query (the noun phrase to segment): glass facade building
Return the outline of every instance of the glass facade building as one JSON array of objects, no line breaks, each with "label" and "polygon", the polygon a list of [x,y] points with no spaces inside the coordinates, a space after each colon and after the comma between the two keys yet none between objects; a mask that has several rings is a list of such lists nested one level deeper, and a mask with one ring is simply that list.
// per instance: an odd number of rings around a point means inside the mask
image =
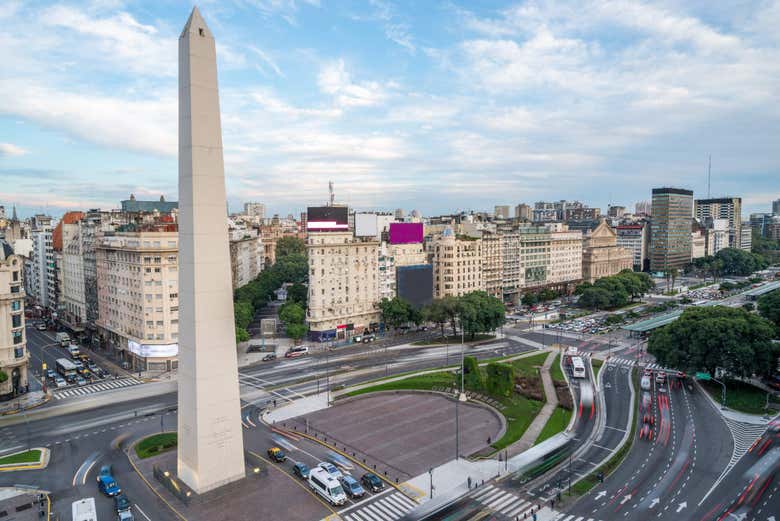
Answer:
[{"label": "glass facade building", "polygon": [[650,256],[650,270],[654,272],[664,272],[674,268],[681,269],[691,261],[692,243],[691,235],[693,212],[693,191],[675,188],[657,188],[652,190],[652,206]]}]

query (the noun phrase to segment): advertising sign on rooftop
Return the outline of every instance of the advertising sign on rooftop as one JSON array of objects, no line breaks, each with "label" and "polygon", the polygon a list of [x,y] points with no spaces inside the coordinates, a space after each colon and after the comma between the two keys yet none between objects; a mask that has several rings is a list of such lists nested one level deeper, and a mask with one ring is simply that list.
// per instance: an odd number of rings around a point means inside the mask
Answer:
[{"label": "advertising sign on rooftop", "polygon": [[326,207],[309,207],[307,210],[307,231],[319,232],[338,231],[344,232],[349,230],[348,213],[348,208],[345,206],[328,206]]},{"label": "advertising sign on rooftop", "polygon": [[390,243],[393,244],[404,244],[419,243],[423,242],[423,223],[398,223],[392,222],[389,227]]},{"label": "advertising sign on rooftop", "polygon": [[357,213],[355,216],[355,235],[358,237],[374,237],[378,236],[378,222],[377,215],[372,213]]}]

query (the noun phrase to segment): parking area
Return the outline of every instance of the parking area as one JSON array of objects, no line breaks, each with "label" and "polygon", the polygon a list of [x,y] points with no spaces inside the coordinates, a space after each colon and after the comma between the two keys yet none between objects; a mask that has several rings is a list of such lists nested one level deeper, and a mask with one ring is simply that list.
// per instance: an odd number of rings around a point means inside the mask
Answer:
[{"label": "parking area", "polygon": [[[456,402],[442,395],[434,394],[398,392],[377,394],[360,398],[295,419],[303,426],[307,424],[309,429],[326,435],[330,441],[370,463],[374,461],[407,479],[426,472],[431,468],[454,459],[456,452]],[[487,446],[501,435],[501,422],[496,413],[483,407],[461,402],[457,407],[459,412],[459,447],[461,456],[468,456]]]}]

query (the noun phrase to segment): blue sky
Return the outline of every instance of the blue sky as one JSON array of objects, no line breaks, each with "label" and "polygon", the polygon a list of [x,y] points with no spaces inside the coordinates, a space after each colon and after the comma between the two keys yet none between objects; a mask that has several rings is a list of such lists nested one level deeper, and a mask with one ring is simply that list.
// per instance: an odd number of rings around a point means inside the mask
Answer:
[{"label": "blue sky", "polygon": [[[780,191],[780,1],[525,1],[451,1],[207,0],[198,4],[217,41],[228,198],[232,210],[245,200],[264,201],[271,213],[287,214],[326,200],[328,179],[334,181],[338,199],[360,209],[416,208],[428,215],[460,209],[492,209],[493,205],[575,198],[604,209],[609,202],[630,206],[649,197],[652,186],[683,186],[705,196],[708,153],[712,155],[712,195],[741,195],[746,213],[767,210]],[[96,207],[111,208],[128,196],[177,198],[177,39],[193,4],[169,0],[142,2],[107,0],[56,3],[5,1],[0,4],[0,181],[0,204],[18,206],[22,215]]]}]

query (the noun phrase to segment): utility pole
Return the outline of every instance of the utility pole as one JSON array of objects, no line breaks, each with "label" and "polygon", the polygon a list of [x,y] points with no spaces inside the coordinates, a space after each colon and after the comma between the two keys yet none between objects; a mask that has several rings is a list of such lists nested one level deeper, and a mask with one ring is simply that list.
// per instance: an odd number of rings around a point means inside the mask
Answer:
[{"label": "utility pole", "polygon": [[432,479],[433,470],[432,466],[429,470],[430,484],[430,498],[432,499],[433,497],[434,487]]}]

